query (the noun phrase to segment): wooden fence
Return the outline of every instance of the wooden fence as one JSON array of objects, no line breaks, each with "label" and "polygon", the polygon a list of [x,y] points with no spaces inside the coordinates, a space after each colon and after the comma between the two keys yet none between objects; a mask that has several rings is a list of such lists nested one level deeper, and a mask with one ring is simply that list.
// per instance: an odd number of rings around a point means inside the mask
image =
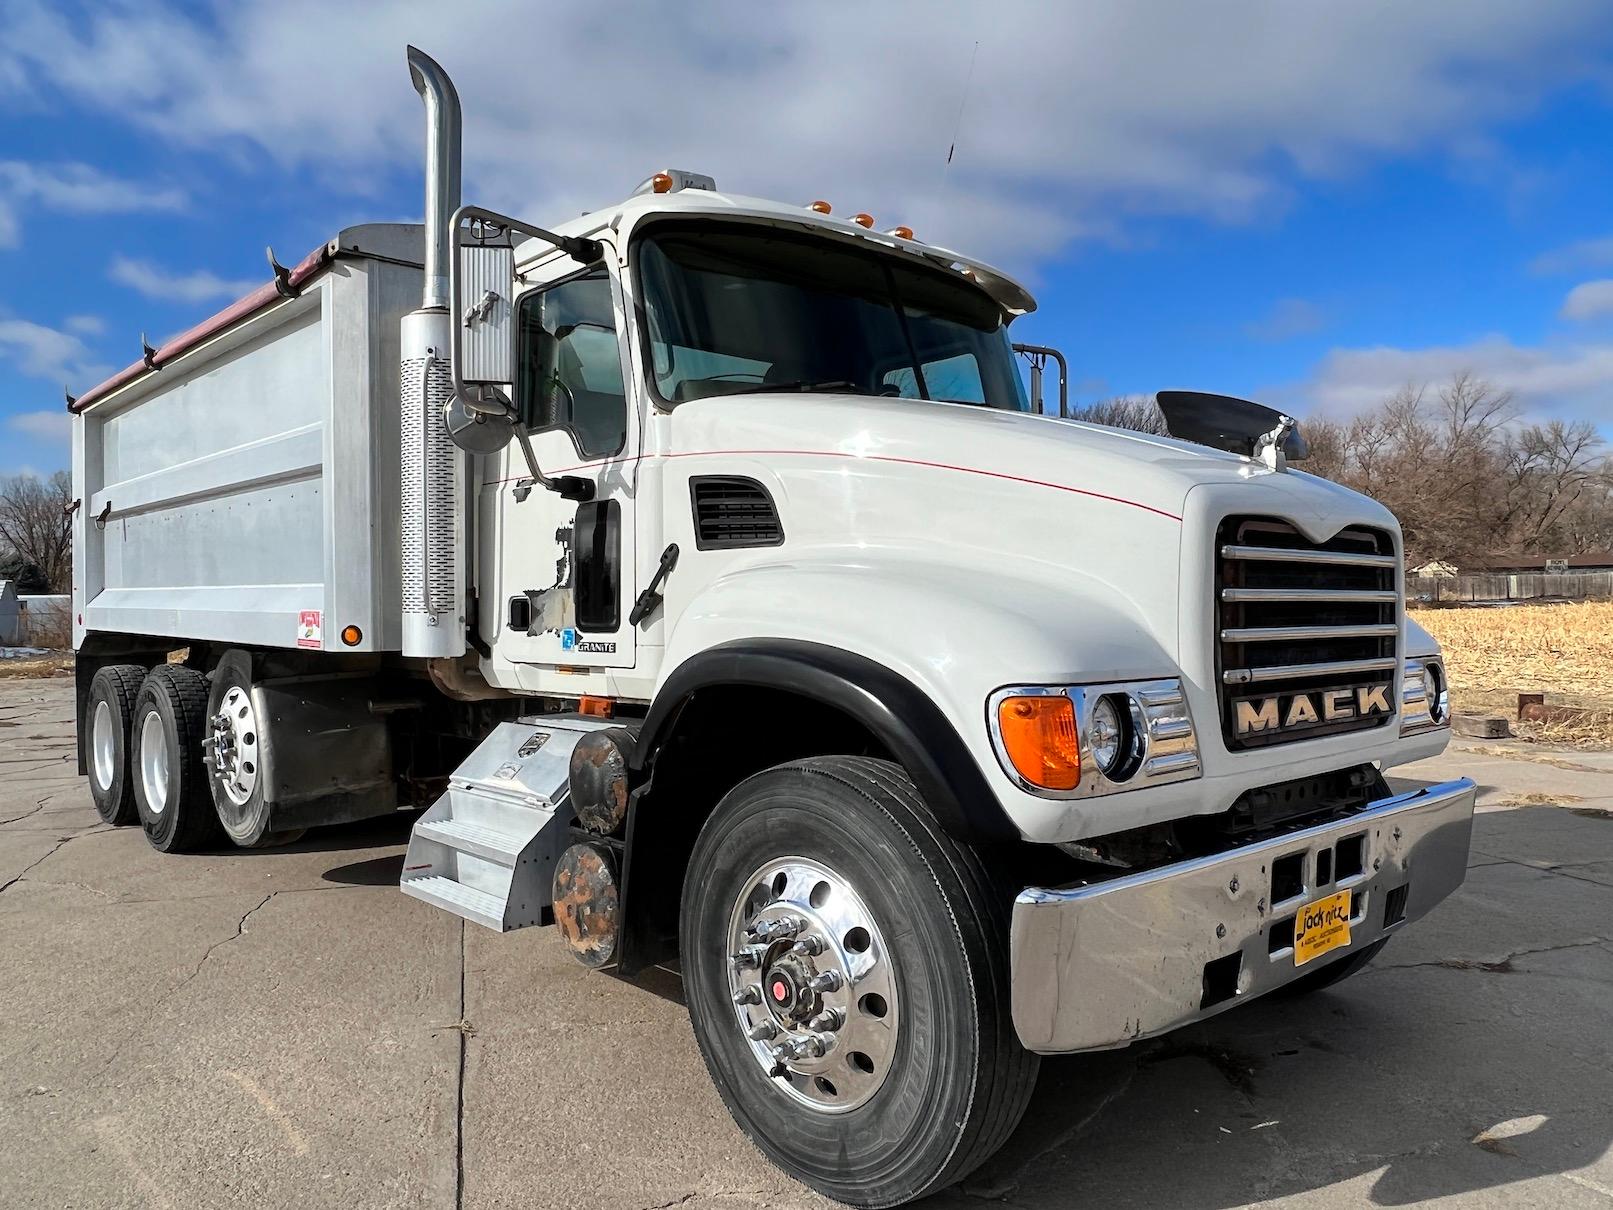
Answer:
[{"label": "wooden fence", "polygon": [[1605,572],[1494,574],[1463,575],[1451,577],[1425,576],[1408,576],[1406,580],[1406,596],[1408,603],[1425,602],[1485,602],[1549,598],[1584,599],[1613,597],[1613,571]]}]

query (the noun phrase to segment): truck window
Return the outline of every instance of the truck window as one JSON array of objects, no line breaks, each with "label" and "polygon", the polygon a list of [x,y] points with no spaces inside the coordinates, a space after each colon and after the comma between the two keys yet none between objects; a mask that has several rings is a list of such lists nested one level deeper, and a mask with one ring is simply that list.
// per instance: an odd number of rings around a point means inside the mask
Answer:
[{"label": "truck window", "polygon": [[608,273],[602,267],[522,297],[519,304],[517,406],[525,423],[534,431],[558,427],[570,428],[583,455],[593,457],[617,453],[625,443],[627,409]]},{"label": "truck window", "polygon": [[[923,362],[921,366],[923,377],[932,398],[966,402],[985,402],[984,386],[977,359],[969,352],[937,360]],[[911,366],[903,366],[886,372],[883,381],[888,385],[895,387],[902,397],[918,397],[918,375]]]},{"label": "truck window", "polygon": [[821,390],[970,403],[1011,410],[1029,410],[1000,307],[982,290],[953,273],[902,257],[814,236],[759,226],[705,221],[697,224],[657,222],[637,244],[636,264],[644,300],[652,379],[662,400],[675,403],[717,395]]}]

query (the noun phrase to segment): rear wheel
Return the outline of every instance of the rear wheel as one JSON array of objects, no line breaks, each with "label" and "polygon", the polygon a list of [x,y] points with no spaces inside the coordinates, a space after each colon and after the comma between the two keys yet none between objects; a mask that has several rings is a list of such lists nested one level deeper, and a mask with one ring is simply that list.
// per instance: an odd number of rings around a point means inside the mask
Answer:
[{"label": "rear wheel", "polygon": [[138,665],[110,665],[97,670],[91,683],[86,713],[88,732],[87,750],[92,798],[100,818],[112,826],[127,826],[139,821],[132,780],[131,741],[136,699],[147,670]]},{"label": "rear wheel", "polygon": [[218,822],[204,785],[205,772],[201,760],[208,686],[205,676],[195,670],[175,665],[158,666],[145,678],[136,701],[133,732],[134,790],[141,822],[149,842],[162,852],[184,852],[204,847],[218,838]]},{"label": "rear wheel", "polygon": [[213,673],[207,708],[208,725],[204,758],[213,805],[225,834],[238,846],[252,848],[270,847],[290,843],[303,836],[304,829],[272,831],[262,763],[268,719],[260,716],[252,695],[252,666],[249,654],[233,649],[225,654]]},{"label": "rear wheel", "polygon": [[943,834],[900,767],[867,758],[826,756],[780,766],[747,779],[722,801],[697,839],[683,891],[681,945],[686,995],[696,1035],[713,1081],[742,1129],[786,1172],[838,1200],[864,1207],[897,1205],[958,1181],[995,1151],[1018,1123],[1034,1084],[1038,1060],[1018,1044],[1009,1016],[1006,912],[1011,899],[974,852]]}]

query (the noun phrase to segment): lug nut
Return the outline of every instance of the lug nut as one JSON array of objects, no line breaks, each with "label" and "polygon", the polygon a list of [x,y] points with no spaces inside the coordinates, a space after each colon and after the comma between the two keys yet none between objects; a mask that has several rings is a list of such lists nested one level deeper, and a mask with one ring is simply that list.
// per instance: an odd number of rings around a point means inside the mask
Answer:
[{"label": "lug nut", "polygon": [[769,1040],[776,1036],[779,1031],[777,1026],[772,1021],[764,1021],[748,1029],[747,1034],[752,1041],[764,1041]]},{"label": "lug nut", "polygon": [[759,1004],[761,1000],[761,994],[759,989],[755,987],[745,987],[734,993],[732,998],[735,1005],[740,1006]]},{"label": "lug nut", "polygon": [[828,1048],[825,1038],[816,1034],[808,1034],[785,1043],[787,1057],[795,1059],[823,1057]]},{"label": "lug nut", "polygon": [[748,945],[743,947],[731,957],[732,963],[737,968],[759,968],[766,956],[766,947],[758,945]]},{"label": "lug nut", "polygon": [[815,956],[821,954],[824,949],[824,943],[822,938],[815,934],[809,934],[796,941],[792,948],[793,953],[803,956]]},{"label": "lug nut", "polygon": [[838,971],[829,970],[817,974],[809,981],[808,986],[812,991],[822,993],[830,993],[838,991],[844,982]]},{"label": "lug nut", "polygon": [[758,922],[752,928],[752,932],[763,941],[792,938],[797,934],[804,925],[802,921],[796,918],[786,916],[775,920]]},{"label": "lug nut", "polygon": [[808,1022],[808,1026],[811,1030],[827,1033],[833,1033],[839,1030],[844,1023],[844,1013],[838,1009],[828,1009],[814,1017]]}]

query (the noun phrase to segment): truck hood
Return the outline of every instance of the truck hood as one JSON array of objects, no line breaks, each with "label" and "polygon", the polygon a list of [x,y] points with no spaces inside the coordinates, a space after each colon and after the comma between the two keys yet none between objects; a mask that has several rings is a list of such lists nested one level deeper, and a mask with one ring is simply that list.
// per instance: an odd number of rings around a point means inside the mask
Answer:
[{"label": "truck hood", "polygon": [[1259,485],[1263,507],[1276,507],[1318,541],[1350,522],[1394,527],[1393,518],[1380,505],[1341,486],[1298,471],[1277,472],[1250,458],[1187,442],[1084,423],[968,405],[838,394],[788,395],[763,393],[730,395],[684,403],[676,409],[676,452],[731,452],[828,455],[967,471],[1147,510],[1181,520],[1189,492],[1206,485]]}]

